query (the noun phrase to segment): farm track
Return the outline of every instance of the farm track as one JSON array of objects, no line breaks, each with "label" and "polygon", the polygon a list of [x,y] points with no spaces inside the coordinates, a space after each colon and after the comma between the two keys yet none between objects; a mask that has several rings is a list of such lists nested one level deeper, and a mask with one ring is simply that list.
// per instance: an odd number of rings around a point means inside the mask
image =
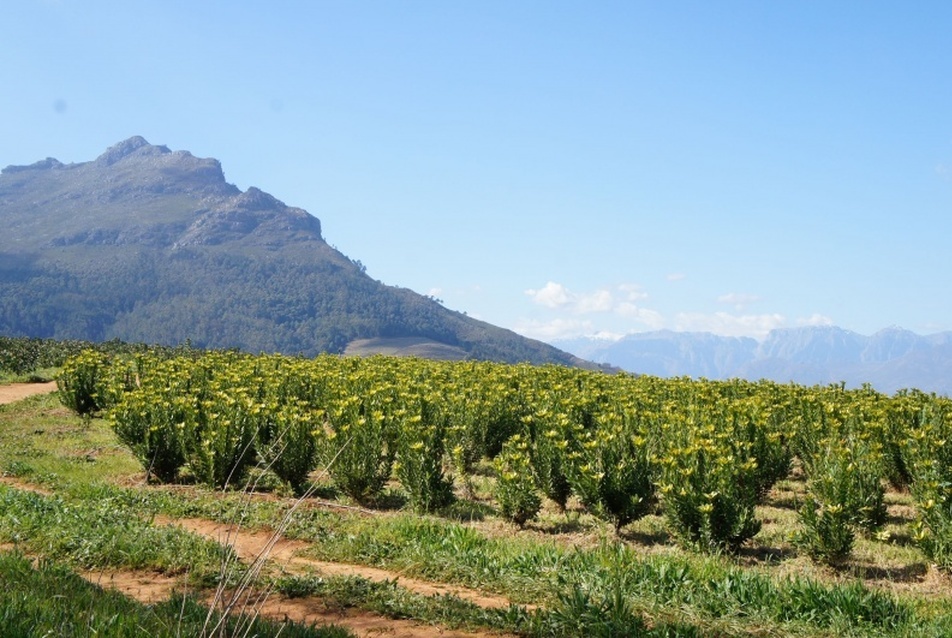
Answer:
[{"label": "farm track", "polygon": [[50,393],[57,390],[57,385],[55,381],[54,382],[38,383],[17,383],[0,385],[0,404],[5,404],[20,400],[34,395]]},{"label": "farm track", "polygon": [[[405,589],[424,596],[452,595],[484,608],[507,608],[511,602],[504,597],[487,595],[471,589],[405,577],[398,573],[377,568],[315,560],[296,555],[310,546],[307,542],[281,538],[273,532],[248,530],[204,519],[156,517],[154,523],[158,525],[174,525],[232,548],[241,560],[250,563],[261,560],[288,573],[316,572],[328,576],[357,576],[374,582],[397,581]],[[320,625],[333,624],[345,627],[361,638],[385,636],[389,638],[471,638],[481,636],[506,636],[497,632],[467,632],[406,620],[395,619],[353,608],[342,608],[317,598],[290,598],[272,594],[258,598],[248,606],[258,615],[278,621],[289,619],[299,623]],[[173,593],[183,588],[180,579],[144,570],[97,570],[78,572],[84,579],[99,586],[117,591],[144,604],[150,605],[168,599]],[[14,402],[34,395],[57,391],[56,382],[31,384],[23,383],[0,386],[0,405]],[[47,495],[53,495],[49,490],[12,477],[0,477],[0,482],[16,489]],[[0,551],[11,551],[13,546],[2,545]],[[259,593],[251,591],[247,595],[254,598]]]},{"label": "farm track", "polygon": [[401,586],[415,593],[427,596],[452,595],[484,608],[508,608],[511,603],[506,597],[487,595],[471,589],[450,585],[434,583],[404,576],[397,572],[372,567],[316,560],[297,555],[311,545],[306,542],[276,537],[273,532],[244,530],[236,526],[218,523],[202,519],[174,519],[156,516],[155,523],[173,525],[231,547],[242,560],[252,564],[263,556],[289,573],[301,573],[312,569],[327,576],[357,576],[375,582],[398,581]]}]

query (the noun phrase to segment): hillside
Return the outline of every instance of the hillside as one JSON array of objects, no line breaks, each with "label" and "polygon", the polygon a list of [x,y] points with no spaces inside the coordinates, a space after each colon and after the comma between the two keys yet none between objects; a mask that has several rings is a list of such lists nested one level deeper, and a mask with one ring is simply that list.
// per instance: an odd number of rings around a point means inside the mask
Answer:
[{"label": "hillside", "polygon": [[928,392],[952,395],[952,332],[922,335],[898,328],[886,328],[868,337],[833,325],[773,330],[762,343],[750,338],[724,337],[706,333],[687,333],[663,331],[632,334],[613,342],[591,339],[556,342],[558,346],[586,359],[618,366],[627,371],[662,376],[686,376],[713,379],[743,378],[754,380],[765,378],[781,382],[793,381],[809,385],[845,382],[849,388],[868,383],[881,392],[891,393],[904,388],[915,388]]},{"label": "hillside", "polygon": [[308,355],[344,351],[354,340],[412,338],[434,344],[424,351],[500,361],[586,365],[581,360],[556,348],[458,313],[408,289],[383,285],[366,274],[362,266],[324,242],[319,219],[252,186],[244,192],[226,181],[219,161],[199,158],[133,137],[109,148],[93,161],[65,165],[51,157],[28,166],[9,166],[0,173],[0,217],[4,230],[0,238],[0,335],[97,340],[113,339],[172,345],[190,340],[194,346]]}]

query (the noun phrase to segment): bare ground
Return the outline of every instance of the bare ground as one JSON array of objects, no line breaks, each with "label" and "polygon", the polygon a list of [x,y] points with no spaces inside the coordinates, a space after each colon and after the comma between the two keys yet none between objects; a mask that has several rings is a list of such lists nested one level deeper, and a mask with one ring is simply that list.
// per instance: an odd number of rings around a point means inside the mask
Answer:
[{"label": "bare ground", "polygon": [[155,524],[172,524],[225,545],[231,546],[243,561],[252,563],[263,556],[278,566],[291,573],[313,570],[328,576],[358,576],[374,582],[397,581],[406,589],[425,596],[452,595],[484,608],[509,608],[510,602],[506,597],[489,595],[471,589],[445,584],[434,583],[404,576],[397,572],[372,567],[316,560],[296,555],[308,547],[309,543],[277,537],[273,532],[244,530],[232,525],[228,525],[202,519],[172,519],[156,517]]},{"label": "bare ground", "polygon": [[54,382],[38,383],[17,383],[0,385],[0,404],[10,403],[38,394],[43,394],[55,391],[57,390],[57,385],[55,381]]}]

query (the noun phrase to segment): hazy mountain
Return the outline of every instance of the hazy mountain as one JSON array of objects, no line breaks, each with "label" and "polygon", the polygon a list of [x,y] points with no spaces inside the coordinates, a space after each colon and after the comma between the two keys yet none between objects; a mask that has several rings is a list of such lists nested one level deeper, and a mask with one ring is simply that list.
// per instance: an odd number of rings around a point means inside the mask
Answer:
[{"label": "hazy mountain", "polygon": [[579,339],[554,342],[560,347],[591,360],[620,367],[626,371],[663,376],[687,376],[713,379],[744,378],[755,380],[764,378],[782,382],[793,381],[810,385],[845,382],[849,388],[868,383],[882,392],[891,393],[903,388],[916,388],[929,392],[952,395],[952,331],[924,336],[899,328],[886,328],[869,337],[831,326],[773,330],[761,343],[749,338],[720,337],[709,333],[684,333],[665,331],[631,334],[617,341]]},{"label": "hazy mountain", "polygon": [[346,257],[324,241],[319,220],[302,209],[290,207],[255,187],[243,192],[225,180],[220,162],[150,144],[137,136],[111,147],[93,161],[66,165],[52,158],[27,166],[7,166],[0,176],[0,335],[98,340],[115,339],[177,345],[188,339],[196,346],[312,355],[322,351],[341,352],[352,342],[361,339],[359,352],[391,348],[389,340],[412,339],[415,346],[408,352],[509,361],[552,362],[572,365],[585,363],[551,346],[446,309],[436,301],[405,289],[384,285],[368,276],[359,262]]}]

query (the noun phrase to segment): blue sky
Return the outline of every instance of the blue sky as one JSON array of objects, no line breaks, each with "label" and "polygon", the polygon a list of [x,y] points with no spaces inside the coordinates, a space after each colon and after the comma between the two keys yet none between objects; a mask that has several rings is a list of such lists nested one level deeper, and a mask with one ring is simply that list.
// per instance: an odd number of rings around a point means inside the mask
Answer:
[{"label": "blue sky", "polygon": [[0,165],[32,163],[49,155],[67,163],[91,160],[109,146],[132,135],[222,162],[227,180],[244,189],[254,185],[320,218],[327,241],[366,265],[372,277],[441,298],[447,306],[536,338],[611,335],[665,328],[762,337],[770,328],[831,323],[866,334],[894,324],[922,333],[952,329],[952,3],[944,2],[419,2],[288,2],[12,0],[0,22]]}]

